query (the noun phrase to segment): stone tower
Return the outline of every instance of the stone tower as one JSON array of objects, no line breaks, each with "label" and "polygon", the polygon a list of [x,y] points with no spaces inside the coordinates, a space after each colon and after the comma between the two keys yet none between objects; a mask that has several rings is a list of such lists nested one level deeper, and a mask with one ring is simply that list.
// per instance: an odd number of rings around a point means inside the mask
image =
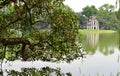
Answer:
[{"label": "stone tower", "polygon": [[87,29],[90,29],[95,30],[93,29],[99,30],[99,23],[97,19],[96,20],[96,16],[90,16],[90,18],[88,18],[87,25]]}]

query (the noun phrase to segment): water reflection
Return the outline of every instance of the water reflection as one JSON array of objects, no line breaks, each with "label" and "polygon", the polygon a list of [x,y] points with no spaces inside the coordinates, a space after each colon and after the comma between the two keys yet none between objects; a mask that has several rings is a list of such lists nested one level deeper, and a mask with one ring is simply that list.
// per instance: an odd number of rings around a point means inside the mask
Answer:
[{"label": "water reflection", "polygon": [[87,42],[89,46],[90,45],[92,47],[97,46],[99,39],[99,33],[90,33],[92,34],[87,34],[86,37],[86,42],[87,40],[86,44]]},{"label": "water reflection", "polygon": [[109,55],[114,53],[115,48],[119,47],[118,46],[118,42],[119,38],[118,40],[118,34],[116,33],[103,34],[95,33],[88,33],[90,34],[85,34],[83,37],[83,45],[84,47],[87,52],[88,53],[95,54],[95,53],[97,50],[103,54],[105,55]]},{"label": "water reflection", "polygon": [[[119,76],[120,74],[120,65],[119,67],[120,61],[120,56],[119,43],[119,39],[120,41],[118,33],[114,32],[116,33],[104,33],[106,34],[97,33],[95,34],[91,33],[83,35],[83,45],[85,49],[89,55],[86,58],[87,61],[85,62],[84,63],[81,67],[82,69],[82,75],[89,76],[89,75],[92,76]],[[93,41],[95,43],[96,41],[96,44],[93,45]],[[98,34],[98,36],[95,35]]]},{"label": "water reflection", "polygon": [[64,63],[66,62],[60,63],[55,63],[39,61],[28,61],[24,62],[19,60],[14,61],[10,61],[4,62],[3,66],[0,73],[1,76],[98,76],[96,75],[101,76],[108,76],[112,75],[115,76],[120,75],[120,68],[119,64],[120,63],[116,64],[117,60],[117,58],[116,54],[111,56],[112,57],[105,57],[99,53],[100,54],[94,55],[93,54],[93,59],[91,56],[87,56],[87,58],[85,60],[83,59],[74,60],[73,62],[69,63]]},{"label": "water reflection", "polygon": [[119,39],[119,50],[120,48],[120,30],[118,31]]}]

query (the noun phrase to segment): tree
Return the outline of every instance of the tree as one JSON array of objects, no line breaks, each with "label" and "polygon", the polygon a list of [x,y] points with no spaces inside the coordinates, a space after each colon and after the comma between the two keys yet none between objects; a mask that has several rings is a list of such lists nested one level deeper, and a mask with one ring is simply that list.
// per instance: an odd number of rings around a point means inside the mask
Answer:
[{"label": "tree", "polygon": [[116,9],[118,4],[118,11],[116,12],[116,16],[119,21],[120,19],[120,0],[116,0]]},{"label": "tree", "polygon": [[[65,54],[72,52],[76,52],[72,55],[78,54],[77,53],[79,50],[78,42],[76,41],[78,32],[77,17],[77,16],[69,7],[64,5],[63,2],[65,0],[58,0],[60,1],[54,0],[0,0],[0,35],[1,49],[2,50],[3,46],[9,46],[8,50],[15,50],[16,52],[16,49],[21,50],[22,59],[27,60],[28,56],[33,58],[38,56],[43,60],[48,60],[47,58],[51,59],[52,58],[62,59],[62,56],[67,55]],[[51,28],[48,30],[41,30],[41,28],[39,28],[41,25],[42,22],[46,28],[47,27],[49,26]],[[2,53],[0,55],[4,57]],[[18,51],[17,51],[16,54],[20,52]]]},{"label": "tree", "polygon": [[80,29],[85,29],[87,24],[88,17],[87,17],[84,15],[80,14],[79,17],[80,17],[79,21],[80,27]]},{"label": "tree", "polygon": [[109,12],[113,12],[115,8],[113,5],[105,4],[98,9],[102,9],[105,10]]},{"label": "tree", "polygon": [[98,10],[94,7],[96,6],[85,6],[87,7],[83,8],[83,10],[82,14],[88,17],[95,15],[96,15]]},{"label": "tree", "polygon": [[116,8],[112,5],[106,4],[104,4],[104,5],[100,7],[97,15],[97,19],[99,20],[100,26],[99,25],[100,29],[108,29],[117,30],[119,26],[119,23],[116,18],[114,9]]}]

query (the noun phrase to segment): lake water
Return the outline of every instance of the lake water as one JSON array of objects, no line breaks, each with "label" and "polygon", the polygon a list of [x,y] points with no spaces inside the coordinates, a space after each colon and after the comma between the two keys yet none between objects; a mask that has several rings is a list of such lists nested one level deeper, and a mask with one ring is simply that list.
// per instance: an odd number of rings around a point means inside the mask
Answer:
[{"label": "lake water", "polygon": [[24,62],[20,60],[10,61],[4,61],[2,65],[0,75],[7,76],[29,76],[27,75],[32,76],[72,76],[70,75],[75,76],[120,76],[120,57],[119,38],[117,33],[110,33],[102,34],[96,33],[93,33],[89,34],[84,34],[82,37],[82,42],[84,49],[86,52],[87,53],[84,58],[80,58],[72,61],[73,62],[68,63],[64,62],[52,62],[34,61],[28,61]]}]

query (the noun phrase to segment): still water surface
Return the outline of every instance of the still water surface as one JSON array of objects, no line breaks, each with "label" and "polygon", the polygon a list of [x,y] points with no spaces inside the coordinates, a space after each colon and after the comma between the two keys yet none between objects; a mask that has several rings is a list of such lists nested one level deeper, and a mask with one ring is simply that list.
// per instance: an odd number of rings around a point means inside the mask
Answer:
[{"label": "still water surface", "polygon": [[[82,42],[85,52],[86,50],[87,55],[85,55],[85,58],[81,58],[73,61],[69,63],[64,62],[60,62],[56,63],[57,62],[51,63],[53,62],[34,61],[30,61],[24,62],[19,60],[11,61],[4,62],[2,65],[1,72],[4,76],[15,76],[17,75],[24,76],[25,74],[26,73],[32,76],[58,76],[78,76],[120,76],[120,58],[119,41],[118,34],[116,33],[102,34],[96,33],[93,33],[89,34],[84,34],[82,37]],[[49,75],[45,75],[44,73],[49,73]]]}]

